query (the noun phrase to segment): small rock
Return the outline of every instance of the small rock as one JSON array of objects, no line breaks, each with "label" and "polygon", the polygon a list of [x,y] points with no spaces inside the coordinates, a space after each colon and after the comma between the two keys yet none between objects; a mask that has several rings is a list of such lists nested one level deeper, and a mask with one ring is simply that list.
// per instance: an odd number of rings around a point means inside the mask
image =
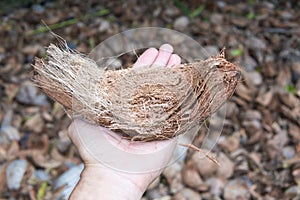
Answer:
[{"label": "small rock", "polygon": [[224,188],[224,183],[221,179],[217,178],[213,178],[215,177],[211,178],[210,178],[206,180],[206,184],[209,185],[210,189],[209,192],[215,196],[219,196],[221,195]]},{"label": "small rock", "polygon": [[206,51],[208,55],[207,54],[208,57],[216,55],[220,54],[219,53],[219,48],[216,46],[211,45],[209,46],[205,46],[204,48]]},{"label": "small rock", "polygon": [[27,165],[27,161],[25,160],[15,160],[9,164],[6,170],[6,177],[7,187],[11,190],[17,190],[20,188],[21,182],[26,171]]},{"label": "small rock", "polygon": [[[296,123],[300,126],[300,107],[298,107],[298,106],[293,109],[290,109],[286,106],[282,105],[281,104],[279,109],[284,116],[292,121]],[[300,94],[300,91],[299,92]]]},{"label": "small rock", "polygon": [[161,12],[162,8],[161,7],[157,7],[153,12],[153,16],[156,17],[158,17]]},{"label": "small rock", "polygon": [[[165,41],[172,41],[172,45],[177,46],[178,46],[184,42],[185,41],[185,37],[181,37],[183,36],[179,34],[170,34],[169,36],[167,33],[165,37],[169,37],[165,39],[167,40]],[[181,51],[184,52],[185,54],[185,51]]]},{"label": "small rock", "polygon": [[9,109],[4,116],[4,117],[1,124],[0,129],[0,144],[7,144],[14,140],[19,141],[20,139],[20,134],[18,130],[18,129],[11,125],[13,114],[13,110],[11,109]]},{"label": "small rock", "polygon": [[104,32],[105,32],[109,30],[110,26],[109,22],[107,20],[103,20],[102,22],[101,20],[101,23],[98,29],[100,33],[101,31],[101,33]]},{"label": "small rock", "polygon": [[237,18],[233,18],[231,21],[233,24],[237,26],[242,28],[248,25],[249,21],[247,19],[239,17],[235,17]]},{"label": "small rock", "polygon": [[84,167],[83,163],[79,165],[75,166],[72,167],[57,178],[54,184],[54,190],[55,190],[63,186],[64,186],[63,190],[61,192],[59,197],[62,199],[69,199],[69,197],[71,193],[80,179],[80,175]]},{"label": "small rock", "polygon": [[271,90],[265,93],[261,93],[257,96],[256,101],[258,103],[264,106],[268,106],[273,98],[274,92]]},{"label": "small rock", "polygon": [[283,88],[284,88],[289,84],[292,77],[292,76],[291,72],[289,68],[284,68],[282,69],[277,71],[278,75],[276,78],[276,81],[277,85],[282,87]]},{"label": "small rock", "polygon": [[11,109],[9,109],[5,114],[2,120],[1,127],[1,128],[6,126],[10,126],[11,124],[12,119],[13,115],[13,110]]},{"label": "small rock", "polygon": [[299,99],[296,98],[296,96],[290,93],[281,93],[279,96],[280,101],[290,108],[291,109],[295,108],[297,105],[298,103],[299,105]]},{"label": "small rock", "polygon": [[217,169],[217,173],[219,177],[227,178],[231,177],[234,171],[234,164],[224,153],[220,153],[217,159],[220,164],[221,162],[221,166]]},{"label": "small rock", "polygon": [[264,59],[268,59],[267,58],[271,60],[273,60],[273,61],[266,62],[265,66],[264,64],[263,72],[264,76],[272,78],[276,76],[278,73],[278,72],[274,63],[273,63],[275,59],[272,58],[274,57],[270,56],[268,56]]},{"label": "small rock", "polygon": [[163,174],[166,178],[170,186],[170,188],[171,192],[175,193],[182,189],[183,188],[181,172],[182,168],[182,165],[181,165],[177,162],[167,167],[163,172]]},{"label": "small rock", "polygon": [[244,181],[240,180],[231,180],[225,185],[224,192],[224,199],[227,200],[246,200],[250,199],[250,193],[248,190],[247,184]]},{"label": "small rock", "polygon": [[262,84],[262,76],[259,72],[255,71],[252,71],[247,73],[247,79],[248,77],[250,81],[254,86],[258,86]]},{"label": "small rock", "polygon": [[33,105],[44,106],[48,104],[47,98],[45,94],[37,94],[38,90],[37,87],[33,86],[34,85],[27,83],[23,83],[25,84],[22,84],[18,93],[16,97],[16,100],[21,103],[28,105]]},{"label": "small rock", "polygon": [[238,134],[234,134],[231,136],[227,136],[229,137],[224,136],[220,136],[220,137],[218,141],[219,146],[226,150],[227,151],[232,152],[238,149],[239,145],[240,145],[240,141],[239,136]]},{"label": "small rock", "polygon": [[237,95],[244,99],[248,101],[252,101],[253,95],[251,94],[251,90],[243,84],[238,84],[235,91]]},{"label": "small rock", "polygon": [[42,14],[43,13],[45,9],[42,5],[36,4],[32,6],[32,8],[35,13]]},{"label": "small rock", "polygon": [[16,140],[17,141],[21,140],[20,139],[20,135],[19,131],[15,127],[9,126],[4,126],[6,127],[1,127],[0,130],[0,144],[6,144],[10,141]]},{"label": "small rock", "polygon": [[35,178],[36,178],[41,181],[48,181],[50,178],[50,174],[47,172],[43,170],[35,170],[34,173]]},{"label": "small rock", "polygon": [[247,46],[248,47],[254,50],[262,50],[266,49],[266,45],[265,41],[259,38],[253,36],[249,38],[245,41],[245,42]]},{"label": "small rock", "polygon": [[161,200],[165,199],[167,200],[171,199],[169,195],[168,196],[169,192],[169,187],[167,185],[160,183],[159,183],[157,188],[151,190],[147,190],[146,194],[145,196],[149,199],[160,199],[158,200],[163,199]]},{"label": "small rock", "polygon": [[43,119],[47,122],[52,122],[53,120],[53,116],[47,111],[43,111],[42,113]]},{"label": "small rock", "polygon": [[182,169],[182,165],[178,164],[180,163],[175,162],[175,163],[171,165],[164,169],[163,174],[166,178],[171,178],[175,176],[176,174],[180,173],[180,172]]},{"label": "small rock", "polygon": [[29,55],[37,55],[41,48],[41,46],[37,44],[32,44],[34,45],[29,45],[25,46],[22,50],[23,53]]},{"label": "small rock", "polygon": [[272,139],[268,141],[268,145],[270,145],[276,148],[277,149],[281,149],[285,146],[288,141],[288,139],[287,132],[285,130],[281,130],[276,133],[276,134]]},{"label": "small rock", "polygon": [[261,6],[269,10],[274,10],[275,9],[275,5],[277,5],[271,2],[262,2]]},{"label": "small rock", "polygon": [[185,188],[183,189],[173,196],[172,200],[200,200],[202,199],[199,193],[196,192],[191,189],[187,188]]},{"label": "small rock", "polygon": [[240,66],[246,67],[244,68],[248,71],[252,71],[257,67],[257,63],[252,57],[248,56],[244,56],[242,60],[241,61]]},{"label": "small rock", "polygon": [[[54,160],[55,154],[52,159],[51,157],[49,160],[49,157],[45,156],[41,150],[35,149],[36,150],[32,150],[30,154],[31,154],[33,164],[34,164],[39,167],[47,169],[51,169],[56,168],[62,165],[62,161]],[[44,144],[44,146],[46,145],[48,144]],[[52,151],[55,152],[55,150]],[[52,154],[54,154],[53,152]]]},{"label": "small rock", "polygon": [[245,128],[248,133],[254,133],[262,128],[261,122],[260,122],[256,120],[253,120],[249,121],[243,121],[242,124]]},{"label": "small rock", "polygon": [[293,169],[292,174],[294,178],[294,180],[299,186],[300,184],[300,167]]},{"label": "small rock", "polygon": [[262,118],[262,116],[260,112],[256,110],[250,110],[250,109],[246,111],[244,115],[244,119],[247,120],[256,120],[260,121]]},{"label": "small rock", "polygon": [[180,11],[177,7],[173,6],[168,6],[164,12],[165,14],[171,17],[178,15],[180,12]]},{"label": "small rock", "polygon": [[184,31],[187,27],[189,25],[189,21],[188,17],[184,16],[180,16],[182,17],[177,18],[174,23],[174,28],[179,31]]},{"label": "small rock", "polygon": [[216,4],[219,8],[223,8],[228,4],[226,2],[222,1],[217,1]]},{"label": "small rock", "polygon": [[240,173],[245,173],[249,171],[249,166],[248,162],[244,160],[245,161],[240,162],[235,168],[235,172],[236,171]]},{"label": "small rock", "polygon": [[[192,157],[193,164],[194,162],[198,171],[202,177],[207,177],[213,174],[218,168],[218,166],[208,158],[203,155],[204,154],[200,154],[197,152],[195,152]],[[214,156],[213,154],[212,156]]]},{"label": "small rock", "polygon": [[59,134],[59,140],[57,144],[57,147],[59,151],[63,153],[67,151],[69,148],[71,144],[71,141],[67,134],[67,131],[65,130],[63,131],[59,131],[58,136]]},{"label": "small rock", "polygon": [[25,127],[29,130],[35,132],[35,133],[39,133],[42,132],[44,126],[44,122],[41,115],[38,113],[34,115],[34,116],[27,120],[24,126]]},{"label": "small rock", "polygon": [[289,20],[293,18],[294,17],[293,14],[287,11],[281,11],[278,13],[280,16],[281,17],[285,20]]},{"label": "small rock", "polygon": [[202,180],[196,169],[194,169],[191,167],[185,167],[182,172],[182,175],[183,183],[189,187],[196,189],[197,189],[197,188],[201,183],[202,185]]},{"label": "small rock", "polygon": [[298,186],[292,186],[286,190],[285,193],[284,197],[286,197],[283,199],[300,199],[300,187]]},{"label": "small rock", "polygon": [[238,112],[239,114],[239,110],[236,104],[237,103],[230,102],[226,102],[226,117],[229,118],[235,115],[237,115]]},{"label": "small rock", "polygon": [[249,158],[258,166],[262,165],[261,164],[261,154],[254,152],[253,152],[249,154]]},{"label": "small rock", "polygon": [[296,153],[294,148],[291,146],[286,146],[288,147],[285,147],[282,149],[282,153],[283,155],[286,159],[290,159],[294,157]]},{"label": "small rock", "polygon": [[210,22],[215,25],[219,25],[223,23],[223,15],[216,13],[212,13],[214,14],[211,14],[210,18]]},{"label": "small rock", "polygon": [[300,142],[300,133],[299,135],[300,131],[300,127],[292,123],[290,123],[289,126],[289,130],[288,132],[292,137],[295,142],[298,141],[296,142]]}]

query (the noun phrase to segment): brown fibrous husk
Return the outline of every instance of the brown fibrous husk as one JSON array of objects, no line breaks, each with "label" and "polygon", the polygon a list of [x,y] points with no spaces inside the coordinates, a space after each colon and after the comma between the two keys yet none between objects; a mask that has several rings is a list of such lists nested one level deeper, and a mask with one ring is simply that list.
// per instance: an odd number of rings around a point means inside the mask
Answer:
[{"label": "brown fibrous husk", "polygon": [[187,132],[194,126],[202,122],[219,108],[233,93],[238,82],[240,72],[238,67],[225,59],[224,50],[218,55],[211,57],[206,60],[193,63],[183,64],[170,67],[156,66],[111,70],[97,65],[95,61],[65,47],[58,47],[52,44],[47,48],[47,59],[36,58],[34,66],[35,71],[34,80],[45,93],[63,105],[69,114],[82,117],[91,123],[103,126],[119,133],[124,137],[131,140],[148,141],[168,139]]}]

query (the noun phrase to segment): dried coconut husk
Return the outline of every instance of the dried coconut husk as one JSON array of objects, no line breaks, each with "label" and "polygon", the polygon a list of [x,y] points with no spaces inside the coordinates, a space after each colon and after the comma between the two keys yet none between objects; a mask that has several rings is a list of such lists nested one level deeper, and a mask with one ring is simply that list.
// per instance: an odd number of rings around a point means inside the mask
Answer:
[{"label": "dried coconut husk", "polygon": [[179,65],[171,67],[156,66],[111,70],[97,66],[95,61],[65,47],[58,47],[52,44],[47,49],[47,59],[36,58],[34,66],[34,80],[49,96],[63,105],[69,113],[82,116],[91,123],[97,124],[108,128],[131,140],[148,141],[168,139],[184,133],[194,126],[202,122],[219,108],[233,93],[237,85],[240,73],[239,68],[225,59],[224,50],[221,51],[219,55],[211,57],[204,61]]}]

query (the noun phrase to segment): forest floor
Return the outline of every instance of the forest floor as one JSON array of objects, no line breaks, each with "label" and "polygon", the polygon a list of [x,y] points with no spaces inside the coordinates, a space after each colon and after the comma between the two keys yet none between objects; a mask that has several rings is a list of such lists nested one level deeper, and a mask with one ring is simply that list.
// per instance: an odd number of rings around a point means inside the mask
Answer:
[{"label": "forest floor", "polygon": [[[255,199],[260,200],[300,200],[300,11],[299,1],[261,1],[251,0],[240,3],[236,1],[182,1],[178,0],[146,1],[131,0],[122,2],[105,0],[100,3],[96,1],[45,1],[35,4],[30,1],[16,1],[12,3],[3,0],[0,4],[0,82],[0,199],[38,199],[59,199],[63,190],[63,184],[72,184],[72,176],[78,176],[82,168],[82,161],[77,151],[67,136],[67,129],[71,121],[59,104],[54,102],[33,85],[31,79],[33,58],[45,56],[45,47],[52,43],[57,43],[57,38],[45,28],[44,23],[57,34],[66,40],[70,48],[75,49],[82,53],[87,54],[99,43],[111,36],[129,29],[141,27],[162,27],[177,30],[193,38],[209,52],[218,53],[221,48],[226,47],[227,59],[237,63],[242,67],[242,77],[234,95],[226,104],[227,112],[222,133],[212,151],[221,166],[216,165],[208,159],[199,159],[197,151],[189,150],[183,160],[168,167],[157,180],[150,185],[143,198],[144,200],[189,199],[210,200],[214,199],[241,200]],[[207,126],[202,126],[194,142],[195,146],[201,146],[207,132]]]}]

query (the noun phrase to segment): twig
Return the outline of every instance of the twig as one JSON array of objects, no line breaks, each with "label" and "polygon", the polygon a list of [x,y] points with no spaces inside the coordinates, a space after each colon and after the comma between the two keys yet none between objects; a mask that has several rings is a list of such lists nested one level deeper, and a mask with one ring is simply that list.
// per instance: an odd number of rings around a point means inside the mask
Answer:
[{"label": "twig", "polygon": [[209,152],[205,152],[205,151],[192,144],[184,144],[180,143],[179,145],[190,148],[194,150],[199,152],[204,153],[207,158],[216,164],[220,167],[220,164],[219,163],[214,156],[210,155]]}]

